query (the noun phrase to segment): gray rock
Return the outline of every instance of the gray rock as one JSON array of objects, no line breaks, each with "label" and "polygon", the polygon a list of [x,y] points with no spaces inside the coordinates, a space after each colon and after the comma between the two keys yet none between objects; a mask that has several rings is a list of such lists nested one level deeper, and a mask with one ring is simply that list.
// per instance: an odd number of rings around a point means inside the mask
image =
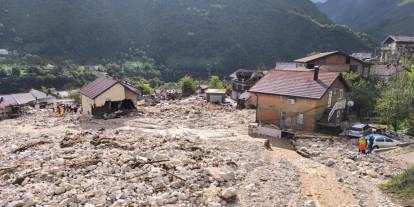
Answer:
[{"label": "gray rock", "polygon": [[55,187],[53,191],[53,195],[60,195],[66,192],[66,188],[62,187]]},{"label": "gray rock", "polygon": [[326,162],[326,166],[330,167],[334,165],[335,163],[335,161],[331,159],[330,159]]},{"label": "gray rock", "polygon": [[311,200],[309,200],[305,202],[304,206],[307,207],[316,207],[316,205],[315,201]]},{"label": "gray rock", "polygon": [[224,199],[228,200],[232,199],[237,196],[237,191],[234,187],[231,187],[227,188],[223,191],[221,195]]},{"label": "gray rock", "polygon": [[229,171],[227,172],[221,172],[220,175],[221,178],[226,181],[230,181],[235,179],[235,175],[233,171]]}]

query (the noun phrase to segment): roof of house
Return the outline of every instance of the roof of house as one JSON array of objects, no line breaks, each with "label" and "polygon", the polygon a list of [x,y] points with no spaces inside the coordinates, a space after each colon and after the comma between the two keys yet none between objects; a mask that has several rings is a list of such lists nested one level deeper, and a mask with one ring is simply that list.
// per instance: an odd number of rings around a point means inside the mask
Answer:
[{"label": "roof of house", "polygon": [[28,92],[36,99],[40,100],[51,99],[55,97],[48,95],[45,93],[35,89],[32,89]]},{"label": "roof of house", "polygon": [[132,92],[139,94],[139,90],[132,86],[124,82],[117,80],[113,78],[99,78],[95,80],[82,87],[80,91],[81,94],[90,98],[93,99],[97,97],[118,83],[120,84]]},{"label": "roof of house", "polygon": [[226,89],[208,89],[204,92],[207,94],[224,94],[226,93]]},{"label": "roof of house", "polygon": [[358,52],[360,53],[353,53],[349,56],[360,59],[361,60],[367,60],[372,58],[372,53]]},{"label": "roof of house", "polygon": [[388,39],[392,39],[396,42],[405,42],[414,43],[414,36],[402,36],[394,35],[390,35],[382,42],[385,43]]},{"label": "roof of house", "polygon": [[18,104],[15,99],[14,99],[12,95],[0,95],[0,109],[3,109],[9,106],[13,106],[18,105]]},{"label": "roof of house", "polygon": [[122,85],[129,90],[134,93],[140,95],[140,90],[138,89],[126,82],[120,82],[121,86]]},{"label": "roof of house", "polygon": [[32,102],[36,101],[36,98],[30,93],[19,93],[17,94],[11,94],[17,103],[17,104],[22,105]]},{"label": "roof of house", "polygon": [[281,70],[295,68],[297,63],[293,62],[276,62],[276,64],[275,69],[277,70]]},{"label": "roof of house", "polygon": [[89,83],[81,88],[80,91],[81,94],[90,98],[93,99],[100,95],[101,94],[106,91],[113,86],[118,83],[118,81],[114,79],[110,78],[99,78]]},{"label": "roof of house", "polygon": [[[302,70],[274,70],[270,72],[253,86],[249,91],[250,92],[277,95],[297,97],[307,98],[314,99],[319,99],[323,97],[323,96],[335,81],[339,78],[342,80],[340,73],[336,72],[320,72],[319,77],[317,81],[314,80],[314,70],[310,70],[306,71]],[[345,86],[347,87],[346,83],[344,82]]]},{"label": "roof of house", "polygon": [[315,61],[329,56],[338,54],[346,56],[351,58],[357,61],[362,62],[364,63],[365,62],[357,58],[351,56],[345,53],[338,51],[332,51],[330,52],[326,52],[313,55],[298,59],[297,59],[293,62],[300,63],[307,63]]}]

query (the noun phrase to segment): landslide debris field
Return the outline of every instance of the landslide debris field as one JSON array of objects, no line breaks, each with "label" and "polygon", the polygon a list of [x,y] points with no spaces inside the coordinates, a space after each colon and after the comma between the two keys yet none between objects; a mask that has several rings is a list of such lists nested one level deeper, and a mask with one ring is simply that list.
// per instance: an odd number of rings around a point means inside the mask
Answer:
[{"label": "landslide debris field", "polygon": [[45,111],[37,111],[16,119],[0,121],[0,206],[203,206],[389,206],[398,206],[390,198],[379,191],[377,184],[402,171],[407,165],[404,160],[376,154],[365,156],[358,155],[354,146],[346,140],[323,141],[318,138],[293,141],[294,146],[301,155],[292,150],[274,146],[268,151],[263,144],[265,140],[248,136],[247,129],[248,124],[254,121],[254,110],[215,109],[210,111],[202,99],[190,98],[186,100],[162,102],[155,106],[139,108],[139,112],[124,118],[108,120],[87,119],[76,115],[68,115],[62,119]]}]

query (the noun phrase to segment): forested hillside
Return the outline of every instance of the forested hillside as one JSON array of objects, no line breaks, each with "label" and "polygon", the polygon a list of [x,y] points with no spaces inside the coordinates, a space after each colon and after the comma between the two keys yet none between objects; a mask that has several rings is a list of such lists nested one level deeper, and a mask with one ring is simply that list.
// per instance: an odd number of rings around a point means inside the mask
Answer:
[{"label": "forested hillside", "polygon": [[318,7],[330,18],[337,23],[344,24],[350,26],[354,31],[365,32],[375,37],[380,40],[384,39],[388,35],[392,34],[401,35],[414,35],[414,0],[329,0],[325,3],[317,3]]},{"label": "forested hillside", "polygon": [[116,61],[128,54],[129,48],[140,49],[154,59],[158,65],[163,65],[165,78],[172,79],[180,77],[186,73],[197,75],[213,73],[225,74],[240,67],[273,67],[275,60],[288,60],[299,57],[313,51],[337,50],[352,51],[368,50],[373,44],[366,38],[353,33],[349,28],[334,25],[309,0],[264,0],[260,1],[242,0],[114,0],[74,0],[68,1],[46,0],[2,0],[0,4],[0,48],[15,49],[22,53],[32,53],[57,59],[72,59],[78,62],[91,63]]}]

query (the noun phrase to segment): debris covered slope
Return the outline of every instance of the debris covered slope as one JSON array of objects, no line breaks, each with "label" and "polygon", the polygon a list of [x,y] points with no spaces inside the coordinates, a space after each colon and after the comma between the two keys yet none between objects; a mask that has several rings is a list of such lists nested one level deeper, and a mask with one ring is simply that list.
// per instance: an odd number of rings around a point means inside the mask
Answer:
[{"label": "debris covered slope", "polygon": [[[258,202],[269,205],[282,205],[293,201],[298,202],[300,195],[298,174],[294,166],[286,161],[263,160],[264,153],[262,141],[248,138],[246,125],[254,115],[252,111],[236,111],[229,109],[209,111],[202,101],[194,100],[185,100],[180,102],[164,102],[154,107],[145,108],[136,116],[110,120],[89,120],[73,115],[62,118],[51,116],[45,112],[39,112],[12,120],[2,121],[0,127],[1,134],[0,177],[2,184],[0,188],[0,206],[10,205],[15,206],[47,205],[52,206],[128,206],[214,206],[231,205],[250,206]],[[289,177],[289,185],[285,185],[286,177]],[[269,191],[274,185],[279,187]]]}]

